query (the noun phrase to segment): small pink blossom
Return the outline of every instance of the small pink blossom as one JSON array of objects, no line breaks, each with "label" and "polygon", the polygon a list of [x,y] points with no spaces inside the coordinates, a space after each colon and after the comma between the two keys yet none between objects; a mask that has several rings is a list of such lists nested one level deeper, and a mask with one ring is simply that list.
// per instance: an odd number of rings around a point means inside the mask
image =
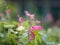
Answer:
[{"label": "small pink blossom", "polygon": [[31,29],[34,30],[41,30],[42,28],[42,26],[32,26]]},{"label": "small pink blossom", "polygon": [[29,39],[30,41],[33,40],[35,35],[34,34],[31,30],[30,32],[30,36]]},{"label": "small pink blossom", "polygon": [[36,20],[36,23],[38,24],[42,23],[40,21]]},{"label": "small pink blossom", "polygon": [[21,17],[20,16],[18,21],[21,23],[23,22],[23,18]]},{"label": "small pink blossom", "polygon": [[34,19],[35,14],[34,16],[34,14],[30,14],[28,11],[25,11],[26,16],[29,17],[31,18],[29,19]]},{"label": "small pink blossom", "polygon": [[10,9],[6,9],[6,11],[4,11],[8,14],[12,11]]},{"label": "small pink blossom", "polygon": [[34,16],[36,15],[32,14],[30,15],[30,19],[34,19]]},{"label": "small pink blossom", "polygon": [[25,11],[26,16],[29,17],[31,14],[27,11]]}]

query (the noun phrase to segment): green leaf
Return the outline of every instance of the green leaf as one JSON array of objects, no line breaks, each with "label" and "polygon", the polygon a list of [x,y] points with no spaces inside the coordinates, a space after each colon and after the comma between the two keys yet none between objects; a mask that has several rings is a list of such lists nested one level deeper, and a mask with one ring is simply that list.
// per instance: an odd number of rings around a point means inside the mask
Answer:
[{"label": "green leaf", "polygon": [[33,30],[33,31],[36,37],[37,34],[38,36],[38,31],[37,30]]},{"label": "green leaf", "polygon": [[12,21],[13,26],[14,25],[17,25],[19,23],[15,21]]},{"label": "green leaf", "polygon": [[24,21],[22,25],[25,26],[29,25],[28,22],[30,21],[25,21],[25,23]]},{"label": "green leaf", "polygon": [[5,28],[11,28],[15,27],[15,25],[4,25]]}]

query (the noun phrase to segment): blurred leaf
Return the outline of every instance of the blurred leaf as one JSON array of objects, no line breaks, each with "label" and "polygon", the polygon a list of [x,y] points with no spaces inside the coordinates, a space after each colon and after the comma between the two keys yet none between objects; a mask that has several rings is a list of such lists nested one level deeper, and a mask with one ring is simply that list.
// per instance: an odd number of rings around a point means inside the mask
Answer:
[{"label": "blurred leaf", "polygon": [[38,31],[37,30],[33,30],[33,31],[36,37],[37,34],[38,36]]},{"label": "blurred leaf", "polygon": [[28,22],[30,21],[25,21],[25,23],[24,21],[22,25],[25,26],[29,25]]},{"label": "blurred leaf", "polygon": [[5,28],[11,28],[15,27],[15,25],[4,25]]},{"label": "blurred leaf", "polygon": [[12,21],[13,26],[14,25],[18,25],[18,22],[14,21]]}]

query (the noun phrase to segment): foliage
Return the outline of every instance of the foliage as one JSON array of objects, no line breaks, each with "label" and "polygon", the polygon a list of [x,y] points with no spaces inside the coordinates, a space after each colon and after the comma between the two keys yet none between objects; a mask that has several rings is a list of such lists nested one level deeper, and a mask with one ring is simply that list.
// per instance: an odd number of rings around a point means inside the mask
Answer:
[{"label": "foliage", "polygon": [[[28,11],[25,11],[26,18],[28,19],[24,20],[25,19],[20,16],[20,17],[18,15],[19,18],[18,21],[13,20],[13,17],[15,18],[16,17],[17,17],[17,15],[16,16],[15,15],[13,16],[13,14],[15,14],[15,10],[10,5],[11,9],[8,8],[6,9],[6,12],[4,11],[4,13],[0,13],[0,17],[1,19],[0,19],[0,45],[58,45],[60,43],[60,35],[59,34],[60,34],[60,28],[56,28],[56,27],[55,28],[48,28],[48,30],[46,30],[45,28],[43,28],[43,26],[42,27],[40,21],[35,19],[35,14],[31,14],[31,13],[29,13]],[[4,15],[4,13],[7,15]],[[12,14],[13,11],[13,14]],[[4,9],[3,9],[4,10]],[[12,11],[11,10],[12,10]],[[1,11],[2,12],[2,11]],[[13,17],[12,16],[13,16]],[[14,16],[15,16],[15,17]]]}]

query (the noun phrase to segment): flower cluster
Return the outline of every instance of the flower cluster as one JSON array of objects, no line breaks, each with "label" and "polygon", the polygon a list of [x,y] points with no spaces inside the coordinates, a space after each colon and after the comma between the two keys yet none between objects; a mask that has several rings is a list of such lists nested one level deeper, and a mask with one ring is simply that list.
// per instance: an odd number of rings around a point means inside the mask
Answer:
[{"label": "flower cluster", "polygon": [[[25,22],[22,17],[19,17],[18,22],[19,20],[19,22],[18,26],[17,31],[21,31],[26,29],[27,30],[28,30],[29,34],[29,39],[30,41],[34,39],[35,36],[34,31],[38,31],[42,29],[42,25],[41,27],[40,24],[41,22],[39,20],[35,20],[34,16],[35,18],[35,14],[32,14],[27,11],[25,11],[25,14],[26,16],[29,20],[28,24],[29,24],[31,25],[27,25],[25,28],[23,25],[24,21]],[[35,25],[34,26],[34,24],[35,24]],[[39,25],[38,26],[38,24],[39,24]],[[27,29],[27,28],[28,28],[28,29]]]},{"label": "flower cluster", "polygon": [[[51,28],[48,28],[48,30],[45,30],[40,24],[41,24],[41,21],[40,20],[37,20],[35,19],[35,14],[32,14],[29,12],[28,11],[25,11],[25,16],[26,16],[26,18],[23,18],[22,16],[17,15],[18,16],[18,21],[13,20],[11,16],[11,10],[8,8],[5,10],[6,15],[4,13],[0,13],[0,38],[1,40],[0,40],[0,44],[2,42],[3,44],[0,45],[2,45],[8,43],[8,45],[37,45],[37,44],[40,45],[41,44],[41,45],[44,45],[46,43],[46,45],[55,45],[56,43],[58,43],[57,45],[59,45],[59,41],[60,41],[59,38],[60,38],[60,35],[59,35],[60,34],[60,28],[57,27],[56,24],[60,24],[59,20],[56,23],[55,26]],[[46,18],[43,18],[47,20],[44,20],[46,22],[47,25],[49,23],[49,21],[52,21],[52,17],[51,14],[49,13],[46,15]],[[53,33],[53,32],[55,32]],[[12,20],[11,20],[12,19]],[[26,19],[26,20],[25,19]],[[48,23],[47,23],[48,22]],[[3,39],[4,38],[4,39]],[[58,40],[58,41],[57,40]],[[44,41],[44,42],[43,41]],[[43,42],[43,43],[42,42]]]}]

